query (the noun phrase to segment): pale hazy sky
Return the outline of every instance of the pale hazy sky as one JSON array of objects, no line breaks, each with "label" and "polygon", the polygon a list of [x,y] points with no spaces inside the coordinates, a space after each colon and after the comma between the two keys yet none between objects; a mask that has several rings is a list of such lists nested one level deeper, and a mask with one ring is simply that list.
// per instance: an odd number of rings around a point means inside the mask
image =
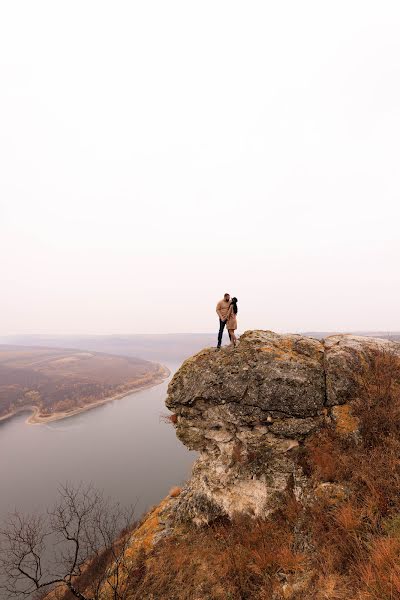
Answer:
[{"label": "pale hazy sky", "polygon": [[239,329],[262,328],[281,330],[400,330],[400,174],[400,4],[396,1],[236,1],[144,0],[126,2],[13,0],[0,5],[0,333],[106,333],[203,332],[216,330],[215,303],[226,290],[239,297]]}]

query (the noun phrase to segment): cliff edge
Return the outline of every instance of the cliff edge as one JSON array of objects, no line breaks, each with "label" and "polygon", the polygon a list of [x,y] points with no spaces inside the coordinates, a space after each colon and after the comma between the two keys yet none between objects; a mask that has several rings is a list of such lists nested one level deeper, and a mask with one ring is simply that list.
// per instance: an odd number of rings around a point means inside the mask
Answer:
[{"label": "cliff edge", "polygon": [[[116,574],[126,600],[306,600],[379,600],[400,598],[400,344],[387,340],[336,334],[322,341],[299,335],[279,335],[269,331],[249,331],[241,336],[238,348],[206,349],[185,361],[170,382],[166,402],[178,437],[186,446],[199,452],[191,477],[182,490],[175,487],[159,505],[151,510],[129,536],[123,563],[114,561],[108,572]],[[89,585],[81,583],[87,597],[93,597],[93,589],[101,589],[101,598],[112,597],[114,579],[95,588],[95,575]]]},{"label": "cliff edge", "polygon": [[254,516],[265,516],[278,507],[283,492],[290,486],[298,500],[310,493],[308,482],[297,456],[307,438],[328,422],[342,431],[355,434],[357,427],[349,403],[357,398],[363,373],[367,372],[377,350],[400,356],[400,344],[390,341],[346,335],[336,335],[321,341],[300,335],[279,335],[270,331],[248,331],[241,336],[238,348],[227,347],[218,352],[212,348],[205,349],[184,362],[169,384],[166,406],[176,415],[174,419],[177,437],[189,448],[200,452],[191,477],[174,508],[174,518],[178,521],[192,521],[198,524],[211,522],[214,518],[244,513]]}]

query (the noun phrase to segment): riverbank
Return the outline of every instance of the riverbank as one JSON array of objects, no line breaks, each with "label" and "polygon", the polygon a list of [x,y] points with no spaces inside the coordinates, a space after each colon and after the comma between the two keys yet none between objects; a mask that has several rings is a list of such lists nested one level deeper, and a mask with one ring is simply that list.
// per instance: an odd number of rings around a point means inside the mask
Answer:
[{"label": "riverbank", "polygon": [[33,411],[26,421],[27,424],[40,424],[62,420],[93,409],[110,402],[121,399],[131,394],[142,391],[146,389],[154,387],[160,384],[170,376],[171,372],[166,366],[160,364],[158,370],[153,377],[148,383],[137,386],[118,394],[97,400],[97,401],[89,403],[83,406],[79,406],[68,411],[55,412],[50,415],[40,415],[40,407],[33,405],[22,406],[17,409],[0,417],[0,422],[10,419],[20,413],[24,412]]}]

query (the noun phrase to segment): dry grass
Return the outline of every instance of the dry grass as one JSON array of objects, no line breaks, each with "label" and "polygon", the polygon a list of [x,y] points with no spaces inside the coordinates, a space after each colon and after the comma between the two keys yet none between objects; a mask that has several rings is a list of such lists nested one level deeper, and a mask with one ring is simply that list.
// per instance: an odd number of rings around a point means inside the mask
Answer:
[{"label": "dry grass", "polygon": [[173,413],[169,414],[160,414],[159,421],[168,424],[176,424],[178,420],[178,415]]},{"label": "dry grass", "polygon": [[170,490],[169,495],[170,497],[174,498],[179,496],[181,492],[181,488],[179,487],[174,487]]},{"label": "dry grass", "polygon": [[[304,569],[304,555],[294,549],[294,531],[287,514],[284,509],[274,520],[252,520],[248,518],[238,518],[233,521],[219,521],[208,527],[200,529],[188,527],[183,529],[173,537],[166,539],[157,546],[147,564],[146,573],[139,585],[132,590],[130,596],[132,600],[147,597],[163,600],[205,598],[220,600],[243,598],[269,598],[277,586],[276,575],[282,571],[289,573],[300,572]],[[290,502],[288,502],[289,510],[294,510]]]},{"label": "dry grass", "polygon": [[306,445],[308,467],[314,478],[326,481],[336,481],[346,486],[350,492],[350,498],[335,510],[322,502],[309,508],[310,528],[315,547],[313,563],[324,579],[334,576],[335,580],[351,586],[355,598],[362,600],[392,600],[400,598],[400,532],[397,527],[400,517],[400,366],[397,358],[388,353],[376,352],[366,370],[360,377],[361,391],[359,398],[353,402],[352,410],[359,423],[360,439],[340,436],[333,428],[320,432]]},{"label": "dry grass", "polygon": [[[299,462],[317,488],[322,482],[329,482],[328,490],[340,487],[347,492],[333,503],[328,495],[319,495],[306,507],[300,504],[289,489],[280,509],[269,519],[237,518],[231,521],[220,520],[205,528],[183,527],[172,536],[161,540],[137,566],[126,596],[129,600],[149,599],[164,600],[400,600],[400,365],[392,355],[376,352],[365,372],[360,374],[361,394],[352,403],[352,413],[357,420],[360,436],[344,435],[333,424],[314,435],[298,453]],[[242,459],[242,451],[238,446],[235,458],[239,463]]]},{"label": "dry grass", "polygon": [[[167,539],[155,549],[140,583],[131,593],[132,600],[147,596],[163,600],[188,600],[192,598],[233,599],[351,600],[400,600],[400,463],[400,367],[397,359],[389,354],[376,352],[365,372],[360,374],[361,394],[352,404],[352,412],[359,425],[360,436],[349,436],[337,431],[333,425],[318,432],[299,453],[299,459],[304,469],[315,483],[328,482],[339,484],[348,491],[346,498],[339,502],[330,503],[329,498],[320,497],[304,509],[289,492],[280,511],[269,520],[254,520],[238,519],[232,522],[220,522],[204,529],[183,529],[179,536]],[[243,455],[238,447],[236,459],[240,461]]]}]

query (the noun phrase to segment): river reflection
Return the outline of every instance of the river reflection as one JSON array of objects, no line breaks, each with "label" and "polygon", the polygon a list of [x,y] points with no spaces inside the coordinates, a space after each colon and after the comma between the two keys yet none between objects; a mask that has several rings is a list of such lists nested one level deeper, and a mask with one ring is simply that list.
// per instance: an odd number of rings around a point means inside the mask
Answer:
[{"label": "river reflection", "polygon": [[[182,484],[189,476],[196,453],[188,451],[175,436],[174,428],[160,420],[160,415],[167,413],[164,403],[168,381],[157,386],[131,395],[124,398],[58,422],[35,425],[26,424],[27,414],[20,414],[8,421],[0,422],[0,521],[15,508],[25,512],[43,510],[52,504],[56,498],[58,485],[68,481],[72,483],[91,482],[109,496],[125,505],[135,504],[137,516],[164,497],[172,486]],[[178,364],[167,364],[172,373],[178,368]]]}]

